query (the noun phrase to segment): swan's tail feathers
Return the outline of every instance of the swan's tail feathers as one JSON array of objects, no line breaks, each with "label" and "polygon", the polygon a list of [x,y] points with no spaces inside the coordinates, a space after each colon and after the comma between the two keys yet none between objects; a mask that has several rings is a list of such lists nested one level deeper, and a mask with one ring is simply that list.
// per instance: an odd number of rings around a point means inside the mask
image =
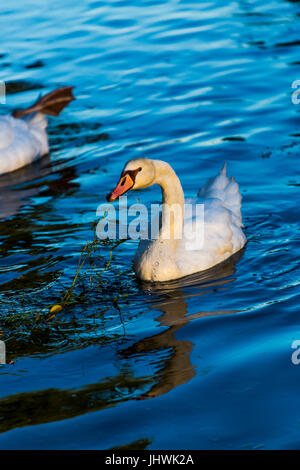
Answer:
[{"label": "swan's tail feathers", "polygon": [[13,117],[17,118],[21,118],[25,115],[38,112],[49,115],[54,116],[58,116],[63,109],[72,101],[75,99],[73,95],[73,86],[59,88],[41,97],[31,106],[25,109],[21,110],[17,110],[13,111]]},{"label": "swan's tail feathers", "polygon": [[227,166],[227,162],[225,160],[223,167],[221,171],[222,174],[226,175]]},{"label": "swan's tail feathers", "polygon": [[213,199],[219,200],[223,207],[230,211],[234,220],[235,224],[239,227],[243,227],[242,221],[241,208],[241,203],[242,197],[239,188],[238,184],[232,176],[229,180],[226,174],[226,161],[221,171],[216,177],[209,180],[199,191],[198,196],[202,198]]},{"label": "swan's tail feathers", "polygon": [[[223,192],[226,187],[227,186],[229,181],[226,173],[227,167],[227,162],[225,161],[222,169],[219,174],[215,177],[208,180],[205,185],[201,188],[200,189],[198,193],[198,197],[214,197],[217,193],[218,192]],[[214,193],[214,196],[210,195]],[[220,195],[219,193],[218,198]]]}]

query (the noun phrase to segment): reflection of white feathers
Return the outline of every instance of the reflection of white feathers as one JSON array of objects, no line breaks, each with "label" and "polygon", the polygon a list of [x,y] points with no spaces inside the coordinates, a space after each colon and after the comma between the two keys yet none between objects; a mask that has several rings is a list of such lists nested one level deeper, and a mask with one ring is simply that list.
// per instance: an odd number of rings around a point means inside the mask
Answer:
[{"label": "reflection of white feathers", "polygon": [[40,186],[36,185],[28,184],[34,180],[48,175],[50,171],[49,164],[49,155],[45,155],[42,159],[37,161],[35,165],[30,165],[13,172],[1,176],[0,181],[0,220],[10,217],[18,213],[24,204],[27,204],[30,200],[30,198],[38,194],[40,190]]},{"label": "reflection of white feathers", "polygon": [[209,268],[226,259],[241,249],[246,244],[246,238],[242,230],[241,200],[241,196],[238,185],[233,178],[229,180],[226,174],[226,164],[223,169],[216,177],[209,180],[200,190],[198,194],[198,198],[186,200],[186,203],[203,205],[204,211],[204,216],[203,221],[198,219],[198,227],[203,229],[201,236],[190,242],[190,236],[196,231],[196,214],[189,218],[185,217],[184,226],[184,238],[180,240],[177,246],[177,264],[181,271],[186,275]]},{"label": "reflection of white feathers", "polygon": [[16,170],[31,163],[43,155],[47,154],[49,150],[48,145],[48,138],[46,130],[47,124],[47,119],[45,115],[41,113],[33,113],[21,119],[13,117],[9,115],[4,116],[0,116],[0,175]]}]

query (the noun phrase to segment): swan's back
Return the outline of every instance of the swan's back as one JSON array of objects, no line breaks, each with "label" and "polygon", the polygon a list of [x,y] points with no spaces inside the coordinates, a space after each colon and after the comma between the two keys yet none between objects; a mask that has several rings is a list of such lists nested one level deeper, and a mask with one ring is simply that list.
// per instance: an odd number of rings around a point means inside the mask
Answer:
[{"label": "swan's back", "polygon": [[21,119],[12,117],[8,115],[0,117],[0,175],[9,172],[13,171],[26,165],[48,152],[48,139],[46,130],[47,124],[47,119],[45,115],[41,113],[33,113]]},{"label": "swan's back", "polygon": [[57,116],[70,102],[74,100],[73,91],[73,87],[68,86],[56,89],[39,98],[34,104],[24,109],[17,109],[13,111],[13,115],[0,116],[0,175],[6,173],[16,170],[31,163],[35,160],[49,152],[48,139],[46,130],[47,126],[47,120],[46,115]]},{"label": "swan's back", "polygon": [[[208,269],[218,263],[223,261],[241,249],[246,244],[246,238],[242,230],[241,202],[242,198],[239,190],[239,186],[233,178],[229,179],[226,174],[226,164],[223,169],[216,177],[209,180],[200,190],[196,199],[192,200],[193,205],[199,204],[203,211],[204,216],[203,225],[200,210],[198,216],[192,216],[186,215],[184,223],[184,238],[179,241],[177,251],[177,263],[179,267],[185,275],[191,274],[200,270]],[[198,237],[191,240],[188,238],[197,231]]]}]

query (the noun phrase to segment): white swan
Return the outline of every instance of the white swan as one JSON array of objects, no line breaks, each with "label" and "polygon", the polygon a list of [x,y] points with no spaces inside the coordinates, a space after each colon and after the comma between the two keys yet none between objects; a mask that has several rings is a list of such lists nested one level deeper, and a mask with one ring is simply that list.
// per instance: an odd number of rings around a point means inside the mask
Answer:
[{"label": "white swan", "polygon": [[109,202],[113,201],[130,189],[137,190],[157,184],[161,186],[163,199],[161,225],[156,239],[141,241],[134,260],[134,269],[138,278],[147,281],[166,281],[180,278],[209,268],[223,261],[241,249],[246,244],[246,238],[242,230],[241,203],[241,196],[238,185],[232,177],[230,181],[226,174],[226,164],[218,175],[207,182],[199,192],[197,198],[186,201],[194,205],[203,204],[204,210],[204,218],[199,225],[203,236],[190,241],[190,234],[197,229],[195,216],[184,214],[184,195],[181,184],[176,174],[169,164],[163,161],[146,159],[132,159],[125,165],[119,182],[115,189],[106,197]]},{"label": "white swan", "polygon": [[72,92],[73,87],[62,87],[51,92],[39,99],[31,106],[23,110],[17,110],[11,115],[0,116],[0,175],[11,172],[31,163],[49,152],[47,130],[47,119],[45,113],[56,117],[68,103],[74,99]]}]

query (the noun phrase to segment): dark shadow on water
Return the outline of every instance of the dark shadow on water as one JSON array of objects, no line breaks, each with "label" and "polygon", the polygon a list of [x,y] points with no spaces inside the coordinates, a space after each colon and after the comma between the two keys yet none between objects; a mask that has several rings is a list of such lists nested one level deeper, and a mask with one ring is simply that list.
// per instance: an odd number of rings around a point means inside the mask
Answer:
[{"label": "dark shadow on water", "polygon": [[28,183],[40,178],[47,176],[50,170],[46,168],[50,160],[49,154],[32,164],[10,173],[5,174],[0,176],[0,221],[4,219],[12,216],[19,212],[23,205],[29,198],[35,196],[39,191],[39,187],[27,187]]},{"label": "dark shadow on water", "polygon": [[121,446],[116,446],[109,449],[109,450],[120,451],[140,450],[145,450],[152,442],[150,439],[146,438],[142,438],[138,440],[130,443],[129,444],[125,444]]},{"label": "dark shadow on water", "polygon": [[6,92],[8,95],[12,94],[16,94],[21,92],[38,89],[42,89],[43,85],[34,81],[26,80],[12,80],[6,82]]},{"label": "dark shadow on water", "polygon": [[159,369],[154,378],[154,384],[148,392],[138,398],[152,398],[167,393],[174,388],[191,380],[196,374],[195,367],[191,362],[190,357],[194,344],[190,341],[176,338],[176,333],[192,319],[216,315],[223,315],[237,313],[233,311],[224,311],[200,312],[187,315],[188,311],[186,302],[189,297],[203,296],[206,288],[220,286],[232,282],[236,264],[241,258],[245,250],[243,249],[229,259],[206,271],[171,282],[155,284],[143,283],[142,287],[161,297],[158,302],[153,302],[151,308],[164,312],[156,321],[161,325],[169,328],[156,335],[140,340],[122,352],[122,357],[127,358],[138,355],[144,356],[151,355],[161,350],[169,351],[168,357],[163,359]]},{"label": "dark shadow on water", "polygon": [[49,136],[52,141],[52,149],[60,148],[60,152],[64,148],[77,147],[81,147],[84,145],[95,144],[101,141],[109,140],[109,135],[104,132],[100,132],[101,124],[97,122],[90,122],[86,121],[81,123],[73,122],[67,122],[56,124],[54,122],[48,131]]},{"label": "dark shadow on water", "polygon": [[[190,356],[194,345],[192,341],[184,339],[178,339],[175,334],[192,320],[210,315],[223,315],[236,313],[232,311],[197,312],[189,316],[186,301],[191,296],[203,296],[207,286],[221,286],[233,281],[236,263],[244,253],[240,252],[227,261],[205,272],[173,282],[158,286],[152,285],[152,293],[155,298],[150,308],[163,312],[156,320],[161,327],[168,327],[159,333],[142,339],[130,346],[124,348],[124,343],[115,344],[117,354],[130,366],[125,366],[121,372],[97,383],[92,383],[85,387],[65,390],[55,389],[49,389],[40,391],[16,394],[0,400],[0,433],[16,428],[64,420],[91,412],[100,411],[125,401],[152,398],[160,396],[189,381],[196,375],[196,367],[192,364]],[[160,360],[159,369],[153,374],[134,376],[131,361],[135,362],[139,355],[146,361],[151,359],[161,352],[165,352]],[[147,439],[136,443],[128,444],[129,448],[146,448],[149,443]],[[146,288],[149,292],[149,285],[142,284],[141,288]]]},{"label": "dark shadow on water", "polygon": [[[66,217],[57,218],[47,223],[47,215],[54,199],[70,193],[78,188],[79,184],[73,181],[77,176],[75,166],[70,166],[54,171],[50,166],[50,156],[46,156],[34,163],[16,171],[0,177],[0,292],[22,292],[26,295],[37,288],[42,288],[54,281],[57,277],[58,273],[51,267],[64,259],[63,254],[55,255],[59,248],[51,243],[45,243],[46,238],[44,234],[48,233],[52,238],[63,232],[71,234],[74,230],[73,224]],[[39,205],[33,200],[42,201]],[[22,255],[22,262],[19,261]]]},{"label": "dark shadow on water", "polygon": [[[140,378],[134,378],[129,375],[122,373],[98,383],[90,384],[86,387],[79,389],[60,390],[56,389],[50,389],[28,393],[23,393],[12,395],[10,397],[0,400],[0,433],[6,432],[12,429],[68,419],[90,412],[94,412],[106,409],[116,404],[127,400],[128,392],[143,388],[150,379]],[[124,389],[124,396],[122,392]]]},{"label": "dark shadow on water", "polygon": [[35,60],[37,61],[31,62],[31,63],[26,65],[25,68],[28,69],[33,69],[40,68],[45,66],[44,62],[40,60]]}]

